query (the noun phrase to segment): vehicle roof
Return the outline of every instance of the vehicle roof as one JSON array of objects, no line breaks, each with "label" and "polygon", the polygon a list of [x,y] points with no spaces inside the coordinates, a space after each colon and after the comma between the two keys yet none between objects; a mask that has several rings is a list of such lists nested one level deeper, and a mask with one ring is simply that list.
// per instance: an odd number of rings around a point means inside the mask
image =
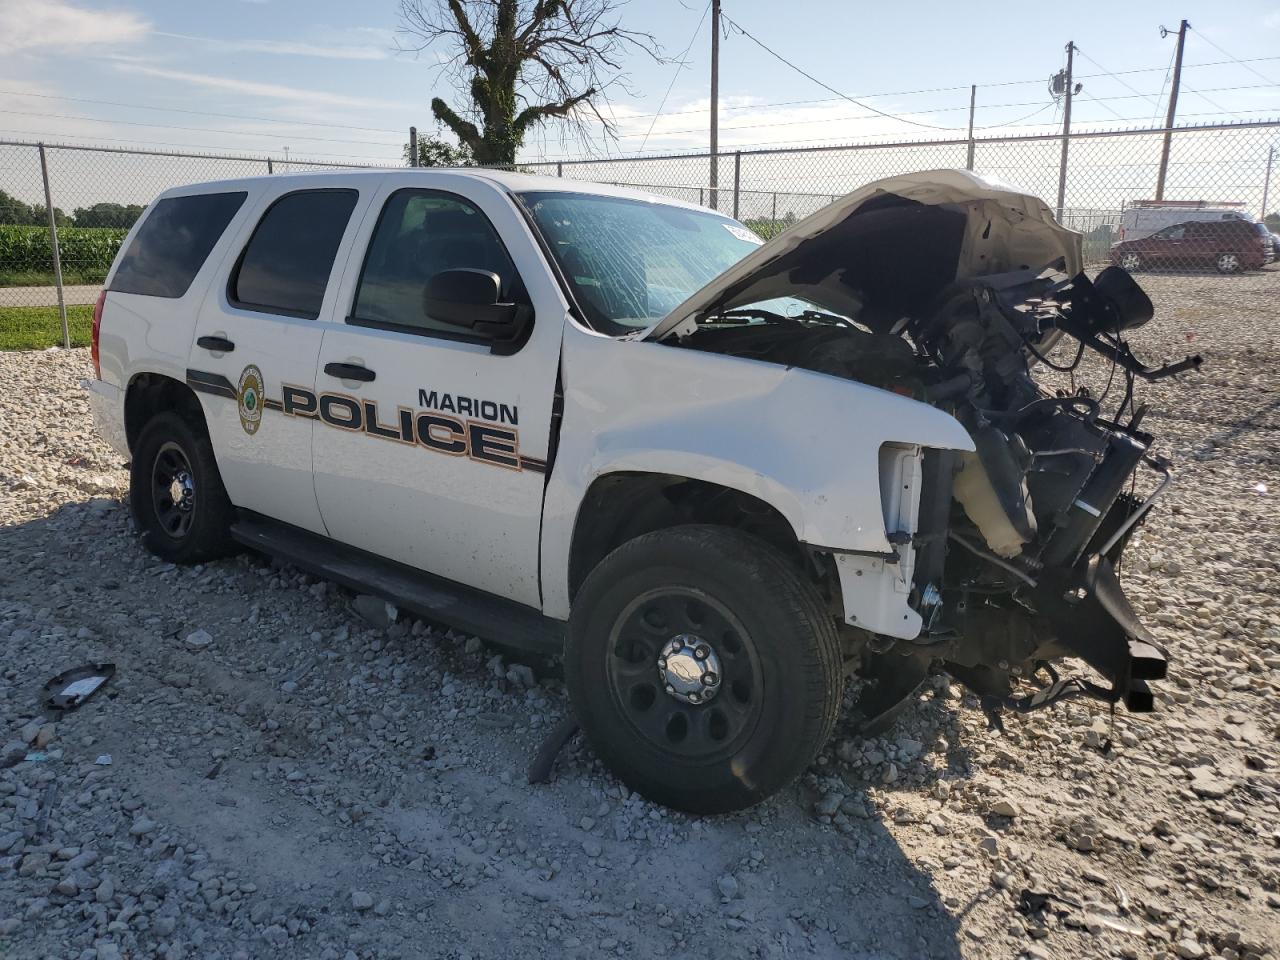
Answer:
[{"label": "vehicle roof", "polygon": [[1247,228],[1252,229],[1257,222],[1245,219],[1230,219],[1228,220],[1192,220],[1174,223],[1166,226],[1165,230],[1181,226],[1186,227],[1207,228],[1233,230],[1240,230],[1242,225]]},{"label": "vehicle roof", "polygon": [[[346,185],[393,176],[404,180],[407,187],[416,181],[433,180],[438,184],[439,177],[486,181],[510,193],[544,192],[565,192],[630,199],[659,203],[728,216],[703,206],[647,190],[581,180],[484,168],[361,168],[313,170],[194,183],[165,190],[160,197],[181,196],[190,193],[240,189],[264,183],[283,190],[314,187],[319,184]],[[697,189],[673,187],[670,189]]]}]

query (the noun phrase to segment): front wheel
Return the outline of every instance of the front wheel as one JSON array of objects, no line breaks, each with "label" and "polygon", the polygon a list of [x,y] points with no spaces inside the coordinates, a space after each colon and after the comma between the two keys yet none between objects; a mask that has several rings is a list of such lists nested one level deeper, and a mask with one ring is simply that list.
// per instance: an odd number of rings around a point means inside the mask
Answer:
[{"label": "front wheel", "polygon": [[692,524],[647,534],[618,547],[588,576],[574,601],[565,660],[565,680],[582,729],[596,754],[629,786],[655,802],[695,813],[719,813],[745,808],[776,792],[806,769],[831,734],[841,699],[841,658],[835,623],[814,586],[772,546],[737,530]]},{"label": "front wheel", "polygon": [[130,509],[145,546],[158,557],[174,563],[199,563],[235,551],[229,532],[233,511],[221,480],[209,438],[174,412],[164,412],[154,417],[143,427],[133,452],[130,481]]},{"label": "front wheel", "polygon": [[1240,272],[1242,266],[1240,256],[1236,253],[1225,252],[1219,254],[1216,259],[1215,265],[1218,272],[1224,274],[1232,274]]}]

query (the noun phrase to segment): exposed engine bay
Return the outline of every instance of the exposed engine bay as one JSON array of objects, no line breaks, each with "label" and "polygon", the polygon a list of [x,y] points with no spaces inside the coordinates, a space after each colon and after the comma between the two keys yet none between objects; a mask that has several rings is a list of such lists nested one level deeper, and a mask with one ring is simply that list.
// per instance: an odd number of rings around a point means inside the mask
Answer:
[{"label": "exposed engine bay", "polygon": [[[959,269],[983,230],[981,209],[881,194],[839,222],[741,279],[676,332],[679,345],[821,372],[903,394],[941,409],[960,420],[974,441],[975,452],[925,450],[916,529],[888,532],[890,542],[913,550],[910,602],[924,624],[918,636],[906,640],[867,634],[860,645],[861,671],[869,681],[860,706],[870,726],[891,718],[935,663],[978,694],[994,724],[1004,708],[1025,712],[1082,694],[1141,713],[1154,707],[1148,682],[1164,678],[1168,662],[1124,596],[1117,574],[1127,543],[1171,478],[1170,463],[1154,452],[1135,386],[1199,367],[1200,357],[1149,367],[1130,350],[1126,337],[1153,317],[1152,302],[1125,271],[1111,266],[1092,279],[1060,256],[1049,262],[1018,262],[1016,244],[1007,244],[989,273]],[[1106,392],[1047,388],[1036,380],[1043,368],[1073,372],[1087,351],[1098,354],[1111,366]],[[1079,656],[1104,679],[1061,678],[1052,663],[1063,656]]]}]

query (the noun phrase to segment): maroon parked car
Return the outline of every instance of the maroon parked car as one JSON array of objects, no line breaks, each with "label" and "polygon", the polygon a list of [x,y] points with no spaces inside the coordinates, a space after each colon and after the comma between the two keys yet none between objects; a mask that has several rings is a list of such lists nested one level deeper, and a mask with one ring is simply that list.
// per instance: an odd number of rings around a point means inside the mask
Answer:
[{"label": "maroon parked car", "polygon": [[1273,254],[1269,235],[1262,225],[1245,220],[1194,221],[1171,225],[1147,237],[1113,244],[1110,251],[1112,262],[1131,272],[1149,268],[1182,269],[1212,268],[1221,273],[1231,273],[1260,268],[1273,260]]}]

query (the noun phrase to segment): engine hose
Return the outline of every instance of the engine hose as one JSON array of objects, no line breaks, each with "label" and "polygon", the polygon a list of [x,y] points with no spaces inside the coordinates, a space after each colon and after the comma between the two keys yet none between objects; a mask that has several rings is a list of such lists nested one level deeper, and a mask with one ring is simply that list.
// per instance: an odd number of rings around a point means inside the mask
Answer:
[{"label": "engine hose", "polygon": [[949,531],[947,536],[979,557],[1001,568],[1017,577],[1032,587],[1036,587],[1039,583],[1033,578],[1012,564],[1005,561],[994,554],[979,547],[957,533]]},{"label": "engine hose", "polygon": [[1099,416],[1100,408],[1098,401],[1090,397],[1073,395],[1058,397],[1047,397],[1036,400],[1015,411],[982,411],[985,416],[993,422],[1010,421],[1015,425],[1030,415],[1052,407],[1076,407],[1083,406],[1089,409],[1087,419],[1090,423]]}]

